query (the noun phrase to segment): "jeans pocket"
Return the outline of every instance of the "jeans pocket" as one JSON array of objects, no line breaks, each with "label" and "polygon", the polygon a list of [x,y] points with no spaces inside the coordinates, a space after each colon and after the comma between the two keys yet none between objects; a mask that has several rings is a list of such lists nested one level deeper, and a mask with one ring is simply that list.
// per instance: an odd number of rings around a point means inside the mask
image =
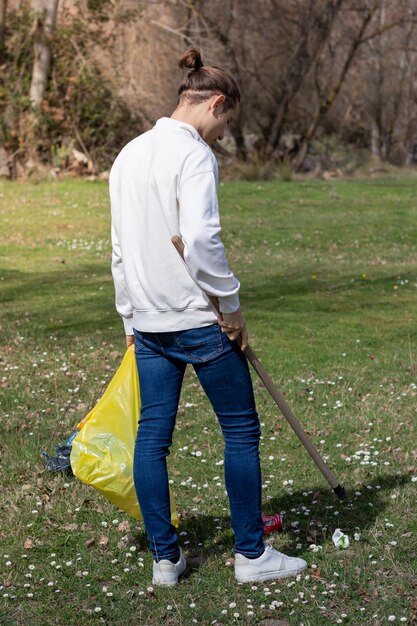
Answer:
[{"label": "jeans pocket", "polygon": [[134,346],[135,354],[137,354],[142,350],[144,346],[141,333],[135,329],[134,330]]},{"label": "jeans pocket", "polygon": [[175,334],[175,341],[181,352],[195,362],[205,362],[211,360],[223,352],[223,347],[221,331],[219,324],[214,325],[180,332]]}]

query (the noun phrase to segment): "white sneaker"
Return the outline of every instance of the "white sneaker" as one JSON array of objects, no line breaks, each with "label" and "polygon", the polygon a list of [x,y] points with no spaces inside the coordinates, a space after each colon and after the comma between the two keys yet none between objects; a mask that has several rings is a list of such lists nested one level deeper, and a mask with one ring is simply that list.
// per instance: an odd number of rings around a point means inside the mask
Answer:
[{"label": "white sneaker", "polygon": [[171,587],[177,584],[179,576],[184,573],[186,566],[186,560],[181,550],[180,552],[180,557],[177,563],[172,563],[171,561],[163,559],[158,562],[153,561],[153,577],[152,582],[154,585]]},{"label": "white sneaker", "polygon": [[265,581],[294,576],[306,569],[307,563],[303,559],[294,557],[289,557],[275,550],[270,545],[266,544],[264,553],[259,557],[255,559],[250,559],[238,553],[235,556],[235,576],[238,582]]}]

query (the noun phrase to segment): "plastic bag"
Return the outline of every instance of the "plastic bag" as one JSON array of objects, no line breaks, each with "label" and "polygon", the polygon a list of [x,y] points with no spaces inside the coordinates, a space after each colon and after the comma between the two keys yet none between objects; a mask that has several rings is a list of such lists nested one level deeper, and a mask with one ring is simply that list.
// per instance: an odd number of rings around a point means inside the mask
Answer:
[{"label": "plastic bag", "polygon": [[[139,384],[133,344],[127,350],[120,366],[98,403],[77,426],[80,430],[73,440],[70,459],[73,474],[83,482],[92,486],[118,507],[139,520],[143,520],[133,483],[133,458],[140,408]],[[173,499],[171,494],[171,522],[178,527],[179,523]]]},{"label": "plastic bag", "polygon": [[59,445],[55,447],[55,453],[56,453],[54,457],[49,456],[45,451],[42,451],[42,455],[44,459],[45,465],[45,469],[52,472],[66,471],[70,474],[72,473],[71,468],[70,461],[71,445],[63,444],[65,445]]}]

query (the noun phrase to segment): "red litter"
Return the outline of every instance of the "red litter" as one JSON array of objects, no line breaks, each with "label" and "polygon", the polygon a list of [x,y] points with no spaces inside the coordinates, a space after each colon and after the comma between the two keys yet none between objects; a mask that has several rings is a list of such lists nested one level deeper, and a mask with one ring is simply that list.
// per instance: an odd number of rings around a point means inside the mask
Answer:
[{"label": "red litter", "polygon": [[281,515],[275,515],[269,516],[263,515],[262,518],[264,526],[264,533],[279,532],[283,532],[283,521]]}]

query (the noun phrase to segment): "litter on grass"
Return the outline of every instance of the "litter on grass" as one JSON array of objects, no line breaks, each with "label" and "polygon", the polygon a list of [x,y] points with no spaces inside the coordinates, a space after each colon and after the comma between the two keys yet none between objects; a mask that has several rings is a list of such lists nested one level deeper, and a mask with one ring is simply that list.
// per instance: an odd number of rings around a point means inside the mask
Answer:
[{"label": "litter on grass", "polygon": [[343,533],[340,529],[336,529],[333,534],[332,539],[335,546],[340,548],[344,548],[344,549],[348,548],[350,544],[349,539],[349,537]]},{"label": "litter on grass", "polygon": [[72,448],[72,441],[78,433],[78,430],[71,435],[63,445],[59,445],[55,447],[55,456],[49,456],[46,451],[42,451],[42,455],[45,463],[46,470],[54,472],[61,471],[65,471],[72,474],[70,459],[70,456]]}]

